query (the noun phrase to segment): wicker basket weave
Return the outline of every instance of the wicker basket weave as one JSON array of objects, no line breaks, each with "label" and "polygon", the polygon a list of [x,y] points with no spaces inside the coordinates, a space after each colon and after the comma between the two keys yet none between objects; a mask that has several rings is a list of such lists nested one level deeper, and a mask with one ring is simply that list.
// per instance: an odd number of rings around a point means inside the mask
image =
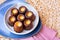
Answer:
[{"label": "wicker basket weave", "polygon": [[42,24],[47,26],[52,29],[53,29],[58,32],[57,37],[60,37],[60,0],[26,0],[26,2],[27,2],[33,6],[38,12],[40,17],[41,17],[42,23]]}]

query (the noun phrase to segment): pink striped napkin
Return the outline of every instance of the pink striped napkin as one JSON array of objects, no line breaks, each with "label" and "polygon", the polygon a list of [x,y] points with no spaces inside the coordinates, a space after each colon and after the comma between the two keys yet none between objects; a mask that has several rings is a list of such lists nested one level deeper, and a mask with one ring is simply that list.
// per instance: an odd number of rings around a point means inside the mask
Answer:
[{"label": "pink striped napkin", "polygon": [[41,31],[39,33],[32,37],[21,39],[13,39],[16,40],[60,40],[59,38],[55,37],[57,33],[57,32],[54,31],[54,30],[47,28],[49,27],[43,26]]},{"label": "pink striped napkin", "polygon": [[55,37],[51,40],[60,40],[59,38]]}]

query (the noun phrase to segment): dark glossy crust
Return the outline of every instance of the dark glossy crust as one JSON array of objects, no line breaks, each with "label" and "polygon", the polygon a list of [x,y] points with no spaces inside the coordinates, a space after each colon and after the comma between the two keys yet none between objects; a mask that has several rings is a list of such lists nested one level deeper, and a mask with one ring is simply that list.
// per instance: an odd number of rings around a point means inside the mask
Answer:
[{"label": "dark glossy crust", "polygon": [[34,14],[30,19],[30,20],[34,21],[36,17]]},{"label": "dark glossy crust", "polygon": [[[26,18],[30,19],[30,20],[34,21],[36,17],[33,13],[34,12],[29,11],[27,11],[25,15],[26,16]],[[28,12],[31,12],[32,14],[32,16],[31,17],[27,17],[26,14],[28,14]]]},{"label": "dark glossy crust", "polygon": [[[21,15],[20,13],[17,17],[17,20],[20,21],[24,21],[25,17],[22,13]],[[19,15],[24,16],[24,19],[23,20],[19,19],[19,16],[21,16]]]},{"label": "dark glossy crust", "polygon": [[30,25],[26,27],[25,25],[24,29],[26,30],[29,30],[33,28],[33,24],[30,24]]},{"label": "dark glossy crust", "polygon": [[[23,28],[23,24],[21,27],[17,27],[14,23],[14,31],[18,33],[21,33],[24,29]],[[21,23],[22,23],[22,22],[21,21]]]},{"label": "dark glossy crust", "polygon": [[14,25],[14,23],[8,22],[9,25],[12,26]]},{"label": "dark glossy crust", "polygon": [[14,24],[16,20],[16,17],[15,19],[14,23],[13,21],[12,23],[10,20],[11,17],[15,17],[16,16],[10,16],[8,20],[8,24],[11,26],[15,25]]},{"label": "dark glossy crust", "polygon": [[[29,30],[32,29],[33,25],[31,21],[30,25],[27,26],[24,21],[24,28],[25,30]],[[28,20],[30,19],[25,19]]]},{"label": "dark glossy crust", "polygon": [[[27,9],[25,6],[22,6],[19,8],[19,12],[21,13],[24,13],[28,10]],[[20,9],[23,7],[25,8],[25,11],[24,12],[20,12],[22,11]]]},{"label": "dark glossy crust", "polygon": [[[19,12],[20,11],[16,8],[12,8],[14,9],[11,9],[11,15],[14,15],[14,16],[18,15]],[[14,13],[12,11],[15,9],[16,9],[18,12],[16,14],[12,14]]]},{"label": "dark glossy crust", "polygon": [[23,27],[19,27],[21,28],[14,26],[14,31],[18,33],[21,33],[23,31]]}]

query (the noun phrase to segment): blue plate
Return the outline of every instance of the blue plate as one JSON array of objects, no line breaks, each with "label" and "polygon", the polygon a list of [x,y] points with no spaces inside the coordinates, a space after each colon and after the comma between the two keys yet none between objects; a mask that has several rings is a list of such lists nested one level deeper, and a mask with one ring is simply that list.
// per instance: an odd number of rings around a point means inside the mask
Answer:
[{"label": "blue plate", "polygon": [[[39,32],[41,27],[41,20],[39,20],[39,22],[35,30],[34,29],[31,33],[23,35],[17,35],[12,33],[7,29],[5,28],[4,21],[4,17],[5,13],[9,7],[10,7],[16,3],[19,2],[25,3],[21,1],[7,1],[5,2],[4,3],[0,5],[0,35],[2,35],[6,37],[13,38],[24,38],[32,36]],[[26,2],[25,4],[27,4]]]}]

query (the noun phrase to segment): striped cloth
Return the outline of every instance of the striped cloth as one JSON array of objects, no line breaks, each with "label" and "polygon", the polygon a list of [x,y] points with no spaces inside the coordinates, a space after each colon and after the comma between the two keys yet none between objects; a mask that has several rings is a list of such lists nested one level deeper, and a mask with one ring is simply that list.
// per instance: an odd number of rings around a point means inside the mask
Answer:
[{"label": "striped cloth", "polygon": [[20,39],[12,39],[15,40],[60,40],[60,39],[56,37],[57,32],[45,26],[42,26],[42,28],[40,32],[34,36],[28,38]]}]

